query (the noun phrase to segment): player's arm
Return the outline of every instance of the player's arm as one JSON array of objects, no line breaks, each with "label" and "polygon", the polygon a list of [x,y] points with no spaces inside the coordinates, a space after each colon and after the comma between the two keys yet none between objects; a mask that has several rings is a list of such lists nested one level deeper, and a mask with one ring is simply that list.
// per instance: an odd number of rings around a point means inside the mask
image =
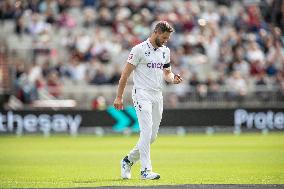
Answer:
[{"label": "player's arm", "polygon": [[125,87],[126,87],[127,81],[130,75],[135,68],[136,67],[132,64],[128,63],[127,62],[123,70],[119,81],[117,93],[116,99],[114,101],[114,106],[115,108],[120,110],[123,109],[123,95]]},{"label": "player's arm", "polygon": [[166,64],[165,64],[163,69],[164,77],[166,81],[173,84],[177,84],[181,83],[183,79],[181,77],[179,74],[174,74],[171,70],[170,63]]}]

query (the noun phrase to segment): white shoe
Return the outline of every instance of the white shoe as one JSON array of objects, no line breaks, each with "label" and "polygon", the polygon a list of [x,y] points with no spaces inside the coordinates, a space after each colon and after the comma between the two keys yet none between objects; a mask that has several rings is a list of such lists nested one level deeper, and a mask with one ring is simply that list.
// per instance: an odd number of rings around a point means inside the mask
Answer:
[{"label": "white shoe", "polygon": [[153,172],[149,170],[144,170],[146,171],[141,171],[141,179],[144,180],[155,180],[160,178],[160,174],[156,173]]},{"label": "white shoe", "polygon": [[122,179],[130,179],[131,177],[131,167],[133,164],[133,162],[131,162],[128,160],[128,156],[125,157],[125,158],[121,160],[121,175]]}]

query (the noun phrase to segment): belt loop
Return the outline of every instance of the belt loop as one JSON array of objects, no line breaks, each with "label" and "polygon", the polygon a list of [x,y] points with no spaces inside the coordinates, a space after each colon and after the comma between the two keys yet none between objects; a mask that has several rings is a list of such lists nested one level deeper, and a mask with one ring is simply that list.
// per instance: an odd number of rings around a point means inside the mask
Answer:
[{"label": "belt loop", "polygon": [[136,87],[135,89],[135,95],[136,93]]}]

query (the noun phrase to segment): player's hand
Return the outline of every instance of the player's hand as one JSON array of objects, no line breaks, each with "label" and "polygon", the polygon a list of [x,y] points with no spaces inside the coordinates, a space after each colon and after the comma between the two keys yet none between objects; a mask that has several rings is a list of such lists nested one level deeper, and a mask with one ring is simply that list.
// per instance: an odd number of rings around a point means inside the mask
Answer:
[{"label": "player's hand", "polygon": [[113,104],[116,109],[118,110],[122,110],[123,108],[123,99],[119,97],[115,97],[117,98],[115,99]]},{"label": "player's hand", "polygon": [[178,84],[182,82],[183,80],[179,74],[175,75],[174,76],[174,81],[173,82],[174,84]]}]

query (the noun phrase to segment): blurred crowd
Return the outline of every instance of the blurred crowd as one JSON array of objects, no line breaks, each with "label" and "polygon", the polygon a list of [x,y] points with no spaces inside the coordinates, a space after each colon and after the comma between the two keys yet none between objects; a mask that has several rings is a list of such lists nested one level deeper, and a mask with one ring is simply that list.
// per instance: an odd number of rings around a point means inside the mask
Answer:
[{"label": "blurred crowd", "polygon": [[[283,98],[284,92],[284,2],[280,0],[239,0],[235,1],[225,0],[194,0],[190,1],[182,0],[169,1],[165,0],[81,0],[5,0],[0,2],[0,16],[2,21],[14,21],[14,35],[21,36],[29,36],[32,40],[33,58],[31,62],[21,60],[15,61],[16,75],[15,85],[18,98],[25,103],[29,103],[38,98],[38,90],[45,87],[54,98],[60,98],[62,86],[70,84],[89,85],[112,85],[117,84],[121,71],[129,52],[133,46],[147,39],[152,29],[153,23],[158,20],[167,20],[176,30],[167,45],[171,50],[171,63],[173,71],[181,74],[184,79],[182,86],[177,87],[174,94],[180,101],[186,98],[194,92],[200,100],[210,96],[214,98],[220,91],[226,91],[227,99],[243,99],[251,90],[260,91],[271,89]],[[267,96],[259,94],[265,100]]]}]

